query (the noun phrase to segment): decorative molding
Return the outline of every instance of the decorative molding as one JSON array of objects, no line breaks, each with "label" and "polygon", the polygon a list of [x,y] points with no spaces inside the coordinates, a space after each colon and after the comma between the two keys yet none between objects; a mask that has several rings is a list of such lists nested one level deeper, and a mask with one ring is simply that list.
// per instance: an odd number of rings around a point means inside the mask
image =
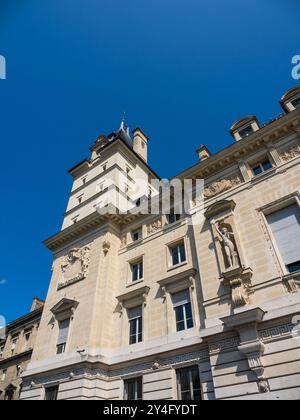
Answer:
[{"label": "decorative molding", "polygon": [[197,273],[197,270],[193,268],[177,274],[172,276],[167,277],[157,281],[163,293],[163,296],[165,299],[166,293],[175,293],[183,290],[189,288],[194,289],[195,285],[195,277]]},{"label": "decorative molding", "polygon": [[58,284],[58,290],[59,290],[86,278],[88,271],[90,260],[89,261],[90,248],[86,246],[81,249],[79,248],[75,248],[71,249],[68,253],[63,259],[61,266],[60,280]]},{"label": "decorative molding", "polygon": [[110,241],[106,240],[105,240],[102,245],[103,251],[105,256],[107,255],[111,247],[111,245]]},{"label": "decorative molding", "polygon": [[162,221],[161,219],[157,219],[157,220],[147,225],[147,234],[150,235],[162,229]]},{"label": "decorative molding", "polygon": [[264,369],[263,360],[263,356],[265,349],[265,347],[263,343],[259,340],[254,340],[254,341],[243,343],[239,346],[238,345],[238,350],[246,356],[248,360],[249,368],[255,373],[256,373],[258,379],[263,379]]},{"label": "decorative molding", "polygon": [[281,159],[282,159],[284,163],[286,163],[300,156],[300,146],[298,145],[299,146],[295,146],[289,150],[282,153],[281,154]]},{"label": "decorative molding", "polygon": [[239,334],[240,338],[240,343],[238,346],[239,351],[246,356],[250,370],[256,374],[258,388],[259,392],[269,392],[269,387],[264,375],[264,362],[263,358],[265,347],[259,336],[258,329],[258,324],[264,320],[265,313],[261,308],[257,307],[252,309],[222,318],[223,322],[227,328],[236,330]]},{"label": "decorative molding", "polygon": [[238,176],[228,179],[224,179],[220,181],[212,183],[210,186],[204,189],[204,198],[209,199],[229,190],[237,186],[242,184],[242,179]]},{"label": "decorative molding", "polygon": [[62,298],[56,305],[50,309],[55,318],[59,320],[64,319],[67,317],[73,318],[75,310],[79,304],[80,303],[72,299]]},{"label": "decorative molding", "polygon": [[259,331],[259,338],[265,343],[266,343],[294,336],[293,335],[294,330],[296,325],[292,324],[285,324],[281,325],[262,330]]},{"label": "decorative molding", "polygon": [[118,301],[119,311],[122,315],[124,307],[125,308],[129,308],[140,305],[146,306],[147,297],[149,293],[150,289],[151,288],[147,286],[143,286],[125,293],[116,297]]},{"label": "decorative molding", "polygon": [[282,281],[286,289],[289,293],[296,293],[299,291],[300,287],[300,273],[298,272],[299,273],[290,274],[286,276],[283,277]]},{"label": "decorative molding", "polygon": [[57,373],[35,376],[31,376],[25,379],[24,382],[23,390],[30,388],[40,388],[46,385],[55,384],[65,382],[83,377],[86,379],[91,379],[100,378],[107,381],[115,379],[125,378],[129,376],[140,375],[151,372],[154,370],[164,369],[177,367],[181,367],[184,365],[193,363],[195,364],[206,361],[209,361],[209,353],[207,348],[196,352],[185,353],[171,357],[155,359],[148,362],[138,363],[134,362],[131,366],[120,368],[106,367],[92,367],[87,360],[87,367],[66,367],[66,371]]},{"label": "decorative molding", "polygon": [[126,234],[122,236],[121,239],[121,248],[126,247],[127,245],[127,236]]},{"label": "decorative molding", "polygon": [[235,308],[247,305],[250,303],[250,297],[253,293],[251,280],[253,273],[251,268],[244,269],[244,268],[237,267],[229,270],[223,273],[222,274],[221,282],[225,287],[229,287],[231,289],[232,301],[233,305]]},{"label": "decorative molding", "polygon": [[240,342],[239,338],[236,336],[237,337],[233,337],[222,340],[217,341],[209,344],[209,354],[212,355],[217,354],[223,352],[229,351],[233,349],[237,349],[238,345],[239,347]]}]

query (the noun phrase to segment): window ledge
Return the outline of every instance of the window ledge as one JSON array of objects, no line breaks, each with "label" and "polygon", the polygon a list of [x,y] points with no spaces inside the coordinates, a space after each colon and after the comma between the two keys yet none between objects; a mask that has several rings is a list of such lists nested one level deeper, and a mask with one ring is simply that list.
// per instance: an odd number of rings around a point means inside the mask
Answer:
[{"label": "window ledge", "polygon": [[174,265],[175,266],[168,267],[167,272],[170,272],[177,269],[187,265],[188,263],[188,261],[185,261],[185,262]]},{"label": "window ledge", "polygon": [[273,167],[273,168],[258,175],[256,177],[254,174],[251,180],[251,183],[254,184],[266,179],[270,177],[276,173],[277,169],[277,167]]},{"label": "window ledge", "polygon": [[142,279],[134,281],[127,282],[126,284],[126,288],[129,288],[135,286],[135,285],[140,284],[144,282],[144,278],[142,278]]}]

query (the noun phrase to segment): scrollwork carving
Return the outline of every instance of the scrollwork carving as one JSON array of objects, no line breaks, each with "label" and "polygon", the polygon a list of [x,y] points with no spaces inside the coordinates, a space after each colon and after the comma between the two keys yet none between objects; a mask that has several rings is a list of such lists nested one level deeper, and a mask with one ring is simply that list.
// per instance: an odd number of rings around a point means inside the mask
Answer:
[{"label": "scrollwork carving", "polygon": [[216,182],[212,184],[204,190],[204,197],[207,199],[211,198],[215,196],[231,189],[241,184],[242,182],[239,176],[230,179],[226,179]]},{"label": "scrollwork carving", "polygon": [[86,277],[88,273],[89,263],[90,262],[89,258],[90,248],[86,246],[82,248],[75,248],[71,249],[67,255],[63,259],[61,266],[61,275],[59,284],[57,289],[60,289],[76,282],[82,280]]},{"label": "scrollwork carving", "polygon": [[162,228],[162,223],[161,219],[159,219],[153,222],[148,225],[147,226],[147,233],[148,235],[152,234],[156,232]]},{"label": "scrollwork carving", "polygon": [[296,146],[291,149],[282,153],[281,156],[281,158],[285,163],[290,161],[300,156],[300,146]]}]

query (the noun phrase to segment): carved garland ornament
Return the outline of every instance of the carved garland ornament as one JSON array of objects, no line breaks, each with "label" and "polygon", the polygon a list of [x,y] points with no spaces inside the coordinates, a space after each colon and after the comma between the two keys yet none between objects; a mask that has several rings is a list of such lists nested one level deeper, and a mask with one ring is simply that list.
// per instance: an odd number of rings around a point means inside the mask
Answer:
[{"label": "carved garland ornament", "polygon": [[88,273],[90,248],[88,247],[81,248],[83,249],[77,248],[71,249],[67,255],[65,256],[61,265],[61,276],[60,281],[58,285],[58,289],[66,287],[70,285],[86,278]]},{"label": "carved garland ornament", "polygon": [[285,152],[281,154],[281,157],[284,162],[289,162],[289,161],[294,159],[300,156],[300,146],[295,146],[297,147],[294,147],[288,151]]},{"label": "carved garland ornament", "polygon": [[237,177],[230,179],[225,179],[218,182],[216,182],[212,184],[204,190],[204,197],[207,199],[211,198],[226,191],[230,190],[230,189],[239,185],[243,182],[241,180],[237,175]]},{"label": "carved garland ornament", "polygon": [[149,235],[156,232],[162,228],[162,221],[159,219],[157,220],[152,223],[148,225],[147,226],[147,231],[148,235]]}]

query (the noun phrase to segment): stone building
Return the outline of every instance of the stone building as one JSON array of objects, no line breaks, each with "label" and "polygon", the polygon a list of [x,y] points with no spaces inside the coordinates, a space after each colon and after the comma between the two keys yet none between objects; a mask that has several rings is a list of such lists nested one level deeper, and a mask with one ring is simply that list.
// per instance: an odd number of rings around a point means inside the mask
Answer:
[{"label": "stone building", "polygon": [[[52,278],[31,362],[23,376],[24,383],[21,396],[23,400],[88,399],[149,399],[218,400],[227,399],[300,399],[300,341],[299,336],[300,292],[300,200],[300,87],[286,93],[280,100],[284,113],[263,126],[254,115],[241,119],[230,128],[234,141],[225,149],[212,156],[204,145],[198,151],[200,162],[176,176],[179,180],[205,179],[203,196],[194,196],[190,207],[183,215],[171,210],[168,214],[145,214],[150,196],[157,196],[158,191],[151,182],[158,177],[147,162],[149,138],[139,129],[134,130],[132,140],[123,121],[119,132],[100,136],[91,149],[91,157],[69,170],[74,181],[61,231],[44,242],[54,256]],[[118,211],[114,211],[116,203],[110,201],[112,191],[118,192]],[[146,188],[138,193],[133,187],[138,180],[142,180]],[[138,211],[125,212],[123,208],[126,202]]]},{"label": "stone building", "polygon": [[44,301],[38,298],[34,298],[30,312],[24,316],[10,323],[6,328],[5,334],[6,338],[0,341],[0,400],[17,400],[19,399],[22,386],[22,374],[26,369],[31,357],[43,309]]}]

